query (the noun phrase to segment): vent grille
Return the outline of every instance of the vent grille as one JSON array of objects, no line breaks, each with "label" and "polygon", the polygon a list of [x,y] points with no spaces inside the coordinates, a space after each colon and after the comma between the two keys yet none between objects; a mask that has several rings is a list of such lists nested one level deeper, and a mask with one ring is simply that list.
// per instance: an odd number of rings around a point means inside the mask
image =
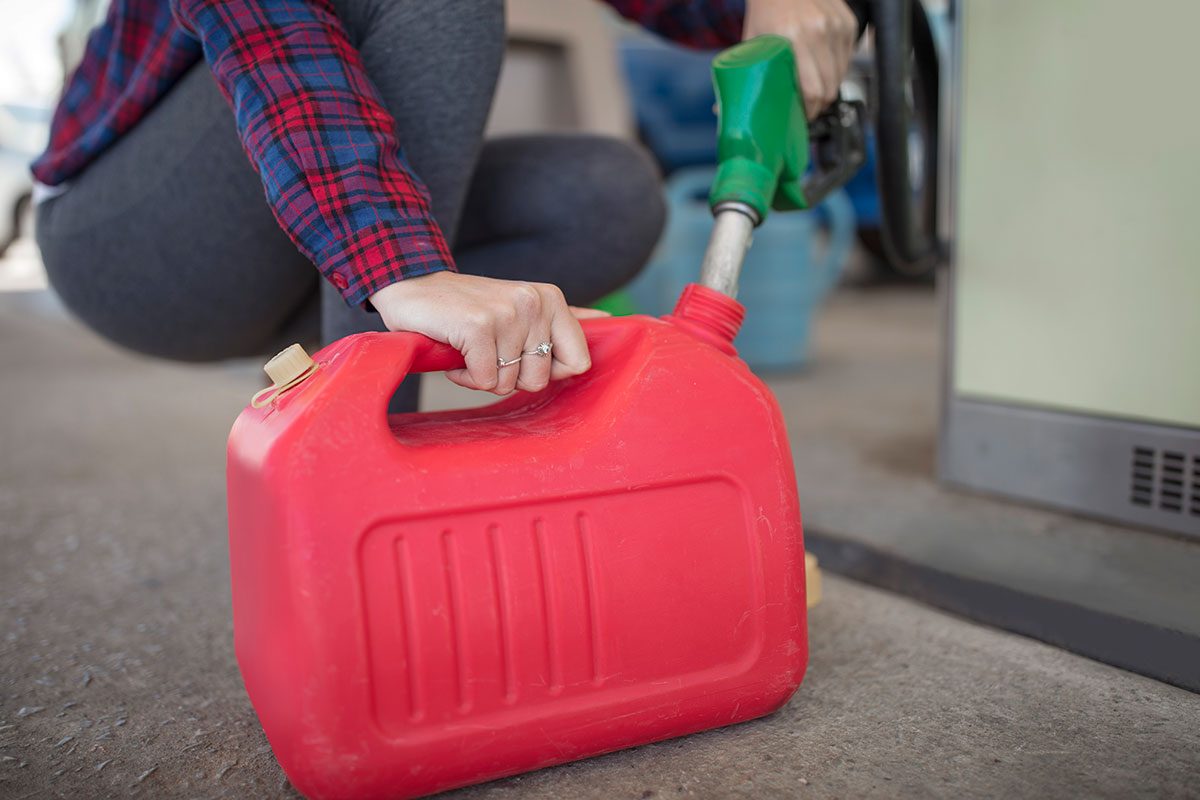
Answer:
[{"label": "vent grille", "polygon": [[1163,450],[1147,447],[1134,447],[1132,451],[1130,481],[1130,502],[1135,506],[1156,509],[1176,514],[1189,514],[1200,517],[1200,453],[1189,454],[1174,450]]}]

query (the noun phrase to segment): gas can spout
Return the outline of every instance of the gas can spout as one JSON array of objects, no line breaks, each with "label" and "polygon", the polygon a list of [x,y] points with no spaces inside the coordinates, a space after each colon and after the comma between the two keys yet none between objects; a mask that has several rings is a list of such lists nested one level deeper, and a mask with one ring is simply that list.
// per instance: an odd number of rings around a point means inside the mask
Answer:
[{"label": "gas can spout", "polygon": [[752,207],[738,202],[723,202],[713,207],[714,223],[709,243],[702,262],[700,284],[690,284],[685,288],[668,320],[731,355],[735,354],[733,343],[744,319],[746,309],[736,300],[738,279],[750,243],[753,230],[760,218]]},{"label": "gas can spout", "polygon": [[693,283],[686,286],[679,299],[672,314],[667,316],[666,320],[686,330],[693,335],[708,342],[729,355],[737,354],[733,344],[745,317],[745,309],[738,301],[725,294],[703,285]]}]

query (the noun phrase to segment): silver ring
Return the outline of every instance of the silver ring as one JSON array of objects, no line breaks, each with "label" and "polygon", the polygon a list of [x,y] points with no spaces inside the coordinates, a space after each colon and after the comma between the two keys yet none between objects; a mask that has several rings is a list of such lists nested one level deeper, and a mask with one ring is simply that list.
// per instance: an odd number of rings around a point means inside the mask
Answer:
[{"label": "silver ring", "polygon": [[544,357],[550,354],[553,346],[551,342],[546,341],[539,343],[535,349],[527,351],[523,351],[522,355],[536,355],[542,357]]},{"label": "silver ring", "polygon": [[523,354],[511,359],[507,360],[500,358],[497,359],[497,364],[498,368],[502,368],[508,366],[516,364],[522,360]]}]

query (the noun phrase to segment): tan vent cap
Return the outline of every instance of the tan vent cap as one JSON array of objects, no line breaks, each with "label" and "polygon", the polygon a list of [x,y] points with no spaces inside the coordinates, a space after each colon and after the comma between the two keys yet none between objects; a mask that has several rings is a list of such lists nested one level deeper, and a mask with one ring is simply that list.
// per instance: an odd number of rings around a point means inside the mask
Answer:
[{"label": "tan vent cap", "polygon": [[302,376],[313,367],[314,361],[300,344],[292,344],[269,360],[263,369],[276,387],[282,387],[294,381]]},{"label": "tan vent cap", "polygon": [[263,368],[272,382],[272,386],[266,388],[255,394],[251,401],[253,407],[260,408],[270,403],[289,389],[303,381],[315,371],[317,365],[300,344],[292,344],[269,360]]}]

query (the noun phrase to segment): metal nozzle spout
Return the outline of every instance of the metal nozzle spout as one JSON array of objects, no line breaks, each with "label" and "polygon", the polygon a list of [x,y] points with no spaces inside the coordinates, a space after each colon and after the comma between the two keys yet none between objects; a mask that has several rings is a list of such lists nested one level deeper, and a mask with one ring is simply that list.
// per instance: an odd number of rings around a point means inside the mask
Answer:
[{"label": "metal nozzle spout", "polygon": [[714,224],[708,245],[702,262],[700,284],[733,298],[737,296],[738,280],[744,259],[751,242],[753,229],[759,222],[758,214],[750,206],[740,203],[722,203],[714,208]]}]

